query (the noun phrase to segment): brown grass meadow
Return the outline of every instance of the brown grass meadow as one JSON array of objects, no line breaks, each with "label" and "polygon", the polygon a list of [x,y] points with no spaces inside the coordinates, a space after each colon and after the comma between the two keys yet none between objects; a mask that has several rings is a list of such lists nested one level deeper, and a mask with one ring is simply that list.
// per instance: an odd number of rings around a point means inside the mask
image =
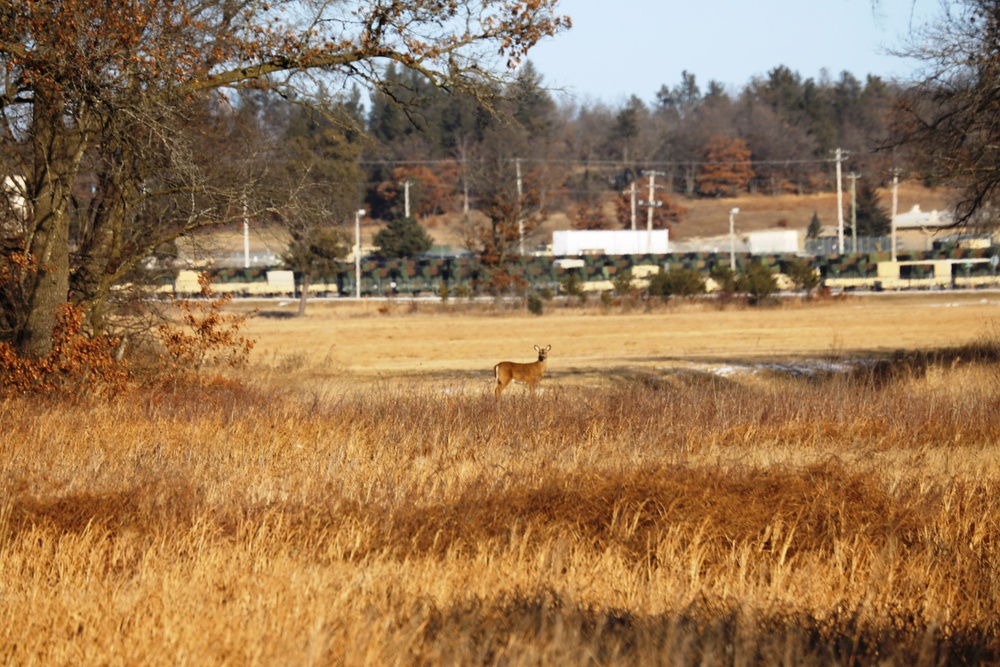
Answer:
[{"label": "brown grass meadow", "polygon": [[[995,293],[868,297],[758,309],[688,305],[658,309],[549,306],[542,317],[470,304],[312,303],[305,319],[278,316],[295,305],[264,304],[249,328],[258,341],[251,366],[235,377],[163,393],[141,388],[113,399],[7,398],[0,405],[0,663],[12,665],[871,665],[996,664],[1000,659],[1000,338],[993,329],[1000,301]],[[530,361],[533,344],[552,344],[548,375],[534,399],[517,386],[495,401],[488,375],[495,361]]]}]

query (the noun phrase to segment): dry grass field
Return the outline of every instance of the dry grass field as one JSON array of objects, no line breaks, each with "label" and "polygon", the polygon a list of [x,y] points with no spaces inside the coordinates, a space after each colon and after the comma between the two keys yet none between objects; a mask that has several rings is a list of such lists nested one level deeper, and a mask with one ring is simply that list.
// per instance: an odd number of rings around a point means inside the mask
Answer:
[{"label": "dry grass field", "polygon": [[965,345],[991,335],[995,321],[1000,324],[1000,294],[971,292],[951,294],[901,293],[810,302],[790,301],[780,308],[718,307],[714,301],[657,308],[649,313],[642,304],[601,306],[594,297],[586,309],[555,302],[545,305],[542,318],[511,306],[504,310],[455,298],[449,302],[371,299],[363,302],[309,301],[305,319],[292,318],[298,302],[262,302],[249,330],[258,340],[255,355],[258,369],[276,369],[280,375],[294,369],[292,381],[381,379],[391,383],[408,380],[434,381],[443,386],[473,390],[487,385],[493,364],[500,360],[534,361],[533,344],[553,344],[546,386],[599,385],[687,368],[710,370],[733,364],[769,361],[799,361],[881,357],[900,351],[917,351]]},{"label": "dry grass field", "polygon": [[[116,399],[7,398],[0,405],[0,663],[15,665],[745,665],[996,664],[1000,659],[1000,339],[995,332],[1000,296],[979,293],[870,296],[758,310],[705,304],[655,308],[547,306],[544,317],[465,303],[310,303],[306,319],[278,316],[294,304],[264,303],[249,332],[259,339],[250,368],[231,378],[164,392],[139,388]],[[533,344],[552,344],[548,374],[535,398],[515,386],[495,401],[487,375],[495,361],[531,361]]]}]

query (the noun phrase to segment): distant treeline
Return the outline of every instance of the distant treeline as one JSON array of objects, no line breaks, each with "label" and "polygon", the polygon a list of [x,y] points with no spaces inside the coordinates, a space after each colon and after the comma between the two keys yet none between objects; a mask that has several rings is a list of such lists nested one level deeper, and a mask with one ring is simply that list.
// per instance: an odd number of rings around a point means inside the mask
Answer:
[{"label": "distant treeline", "polygon": [[[362,154],[366,203],[374,216],[389,219],[403,214],[407,186],[411,216],[496,207],[519,178],[522,195],[530,187],[547,211],[564,210],[578,227],[612,227],[623,221],[603,220],[600,209],[637,181],[639,200],[647,200],[650,174],[656,183],[655,200],[729,196],[745,192],[771,194],[812,192],[832,188],[836,150],[842,149],[844,173],[857,172],[869,187],[884,184],[906,156],[886,148],[890,141],[894,106],[902,87],[872,75],[860,80],[847,71],[834,78],[806,78],[782,65],[734,92],[711,80],[703,89],[692,74],[683,71],[678,85],[661,87],[654,100],[645,101],[635,96],[621,104],[559,102],[546,90],[543,78],[529,62],[505,91],[500,109],[507,117],[491,114],[475,98],[452,95],[433,87],[412,71],[390,67],[386,72],[393,94],[375,94],[364,118],[369,135],[377,141]],[[407,102],[408,113],[398,103]]]}]

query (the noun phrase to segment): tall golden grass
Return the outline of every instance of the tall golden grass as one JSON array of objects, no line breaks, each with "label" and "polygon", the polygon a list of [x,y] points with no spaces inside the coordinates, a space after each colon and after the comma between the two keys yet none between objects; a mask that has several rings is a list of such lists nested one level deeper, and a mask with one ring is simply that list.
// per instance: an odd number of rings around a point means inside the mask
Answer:
[{"label": "tall golden grass", "polygon": [[292,391],[268,382],[202,384],[189,390],[76,401],[12,398],[0,402],[0,662],[13,665],[566,664],[985,664],[1000,661],[1000,419],[999,345],[989,340],[957,349],[907,354],[850,373],[760,374],[730,378],[690,371],[596,387],[551,385],[533,400],[517,391],[497,402],[488,388],[451,392],[411,385],[330,383]]}]

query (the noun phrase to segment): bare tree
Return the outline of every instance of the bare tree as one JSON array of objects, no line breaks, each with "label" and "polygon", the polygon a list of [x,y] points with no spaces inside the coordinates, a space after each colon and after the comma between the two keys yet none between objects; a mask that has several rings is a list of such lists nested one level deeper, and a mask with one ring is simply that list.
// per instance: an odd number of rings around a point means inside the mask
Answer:
[{"label": "bare tree", "polygon": [[[570,20],[555,13],[557,0],[389,0],[374,3],[286,0],[148,0],[142,3],[77,0],[0,1],[0,123],[0,160],[8,172],[24,176],[29,209],[24,232],[6,243],[5,257],[30,257],[30,267],[19,274],[25,317],[1,336],[14,341],[22,354],[41,355],[48,353],[57,308],[69,300],[73,280],[81,286],[71,297],[101,326],[100,310],[114,285],[165,242],[199,228],[224,223],[239,215],[234,203],[250,200],[261,171],[248,159],[220,161],[231,178],[211,178],[213,165],[197,159],[227,119],[218,117],[228,88],[263,87],[291,94],[322,79],[338,85],[352,79],[380,90],[384,62],[394,62],[421,74],[438,87],[488,97],[495,81],[517,64],[538,40],[567,28]],[[84,235],[71,242],[72,200],[88,165],[94,165],[95,202]],[[222,184],[245,183],[242,193]]]},{"label": "bare tree", "polygon": [[464,245],[479,256],[485,272],[483,286],[496,295],[521,287],[514,268],[520,257],[522,248],[528,249],[546,215],[543,205],[543,170],[539,165],[520,161],[519,154],[527,153],[525,133],[520,126],[497,127],[489,133],[483,146],[485,155],[478,163],[472,177],[477,195],[478,206],[485,215],[486,221],[470,217],[464,224],[462,231]]},{"label": "bare tree", "polygon": [[956,221],[961,224],[974,223],[980,215],[995,210],[1000,202],[1000,109],[996,104],[1000,96],[1000,5],[992,0],[957,0],[945,6],[945,11],[938,21],[917,31],[902,55],[920,59],[925,65],[918,83],[907,91],[901,101],[895,125],[895,148],[910,149],[910,158],[929,180],[961,186],[962,194],[956,206]]}]

